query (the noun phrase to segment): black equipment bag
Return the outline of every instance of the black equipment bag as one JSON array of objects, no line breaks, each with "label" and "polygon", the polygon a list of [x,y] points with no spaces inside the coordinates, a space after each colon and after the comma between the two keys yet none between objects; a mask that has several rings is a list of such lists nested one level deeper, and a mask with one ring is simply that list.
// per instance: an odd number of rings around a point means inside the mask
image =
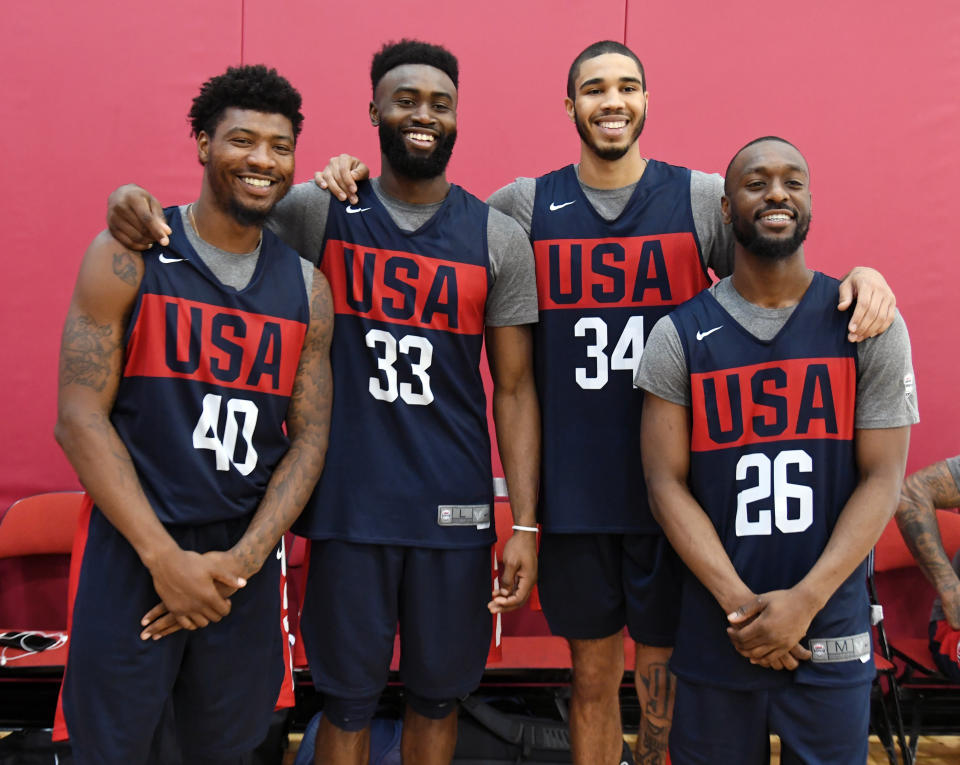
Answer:
[{"label": "black equipment bag", "polygon": [[[568,727],[566,722],[503,712],[475,696],[468,696],[460,700],[460,715],[457,744],[452,765],[520,765],[524,763],[537,763],[553,765],[567,765],[572,762]],[[633,759],[625,742],[620,765],[633,765]]]}]

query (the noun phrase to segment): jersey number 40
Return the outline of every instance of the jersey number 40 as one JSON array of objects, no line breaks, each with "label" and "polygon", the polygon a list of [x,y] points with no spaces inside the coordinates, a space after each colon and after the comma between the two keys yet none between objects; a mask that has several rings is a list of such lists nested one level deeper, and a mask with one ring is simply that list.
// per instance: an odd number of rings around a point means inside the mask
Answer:
[{"label": "jersey number 40", "polygon": [[[217,435],[221,430],[220,421],[222,405],[222,395],[209,393],[204,396],[201,414],[193,433],[193,448],[211,450],[215,453],[217,471],[227,471],[232,464],[243,476],[249,475],[257,466],[258,454],[252,442],[259,412],[255,402],[246,399],[232,398],[227,401],[222,438]],[[237,452],[238,436],[242,436],[246,448],[242,461],[238,461]],[[242,414],[243,424],[241,429],[238,420]]]}]

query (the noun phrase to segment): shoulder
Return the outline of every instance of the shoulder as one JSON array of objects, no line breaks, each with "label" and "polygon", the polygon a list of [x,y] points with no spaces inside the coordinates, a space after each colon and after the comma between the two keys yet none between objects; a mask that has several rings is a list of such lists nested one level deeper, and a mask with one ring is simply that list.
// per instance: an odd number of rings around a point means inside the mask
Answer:
[{"label": "shoulder", "polygon": [[135,289],[140,285],[145,269],[145,259],[155,259],[161,251],[156,245],[144,253],[135,252],[126,248],[110,234],[108,229],[97,234],[84,255],[84,265],[104,274],[111,273],[121,282]]},{"label": "shoulder", "polygon": [[500,274],[503,268],[529,270],[532,274],[533,264],[532,247],[527,234],[517,220],[491,207],[487,223],[487,244],[491,265],[494,275]]},{"label": "shoulder", "polygon": [[490,207],[487,225],[488,227],[488,235],[498,235],[509,238],[518,236],[528,243],[526,235],[518,222],[512,217],[496,208]]},{"label": "shoulder", "polygon": [[697,170],[687,170],[690,174],[691,189],[696,189],[699,191],[707,191],[711,193],[718,193],[722,196],[724,183],[722,175],[715,173],[709,173]]},{"label": "shoulder", "polygon": [[143,254],[128,250],[110,235],[108,231],[104,231],[96,236],[85,252],[77,279],[74,295],[74,301],[85,306],[90,311],[102,316],[124,314],[136,299],[145,271],[145,260],[155,259],[161,250],[155,247]]},{"label": "shoulder", "polygon": [[525,202],[532,203],[536,190],[536,178],[519,177],[511,183],[497,190],[487,199],[487,203],[494,208],[512,216],[514,210]]},{"label": "shoulder", "polygon": [[666,348],[678,345],[680,341],[679,334],[676,326],[670,314],[659,318],[651,330],[644,348],[644,355],[650,350],[656,353],[661,352]]},{"label": "shoulder", "polygon": [[497,191],[489,198],[488,203],[494,208],[516,220],[526,235],[529,235],[531,228],[534,203],[536,192],[536,180],[532,178],[517,178],[514,182]]},{"label": "shoulder", "polygon": [[861,361],[872,356],[910,356],[911,346],[907,326],[900,312],[896,310],[894,320],[888,329],[879,335],[863,340],[859,345]]},{"label": "shoulder", "polygon": [[325,216],[329,208],[332,197],[329,191],[321,188],[312,181],[307,181],[291,187],[287,194],[278,202],[271,214],[271,218],[279,218],[283,220],[289,220],[295,218],[301,219],[318,214]]},{"label": "shoulder", "polygon": [[690,170],[690,185],[691,203],[695,211],[704,211],[712,213],[719,217],[721,212],[720,201],[724,193],[724,187],[723,178],[718,174],[712,174],[694,170]]},{"label": "shoulder", "polygon": [[688,317],[697,314],[705,304],[723,305],[723,301],[720,297],[729,283],[729,276],[708,287],[682,303],[670,312],[665,318],[678,325]]}]

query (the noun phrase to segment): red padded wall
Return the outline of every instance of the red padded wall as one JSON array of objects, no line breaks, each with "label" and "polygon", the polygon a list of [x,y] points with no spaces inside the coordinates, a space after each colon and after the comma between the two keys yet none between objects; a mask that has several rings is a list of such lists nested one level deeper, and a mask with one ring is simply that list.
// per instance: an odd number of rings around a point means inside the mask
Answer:
[{"label": "red padded wall", "polygon": [[52,438],[56,412],[56,366],[60,332],[81,256],[90,241],[104,225],[105,197],[116,185],[138,178],[169,200],[195,190],[200,176],[184,116],[202,79],[240,60],[241,4],[233,0],[209,0],[203,3],[173,0],[152,11],[148,5],[125,6],[103,0],[75,4],[44,0],[5,9],[0,67],[5,74],[0,109],[0,124],[5,125],[5,178],[0,197],[3,220],[0,237],[3,278],[0,282],[0,358],[2,362],[0,412],[0,507],[35,492],[76,487],[76,477]]},{"label": "red padded wall", "polygon": [[816,214],[808,249],[810,264],[836,274],[859,262],[876,265],[889,277],[911,329],[923,420],[914,432],[911,468],[958,451],[955,428],[952,284],[958,273],[951,224],[951,181],[960,175],[960,152],[953,139],[960,120],[960,8],[949,0],[928,0],[923,7],[880,0],[865,13],[848,4],[816,0],[774,12],[744,0],[718,5],[623,0],[451,3],[428,6],[370,0],[362,5],[304,0],[171,0],[159,8],[94,0],[79,5],[39,0],[4,13],[2,123],[6,129],[0,288],[2,383],[0,409],[0,507],[25,494],[77,485],[53,438],[59,334],[80,256],[102,224],[106,194],[118,184],[136,179],[169,203],[192,199],[200,176],[184,117],[199,82],[230,64],[265,62],[276,66],[304,92],[307,121],[299,150],[298,179],[305,179],[334,152],[350,151],[377,161],[376,137],[367,120],[369,56],[385,40],[412,35],[445,43],[461,58],[460,137],[449,176],[482,197],[518,175],[534,175],[577,159],[578,140],[562,106],[568,62],[582,47],[598,38],[625,39],[645,61],[651,92],[650,118],[641,145],[647,155],[701,169],[721,170],[737,146],[759,134],[778,133],[797,142],[811,160]]},{"label": "red padded wall", "polygon": [[893,287],[911,334],[922,423],[913,429],[908,471],[960,452],[954,376],[960,369],[953,349],[956,311],[951,294],[960,270],[951,222],[956,219],[951,180],[960,176],[960,150],[956,138],[960,115],[960,6],[951,0],[929,0],[921,5],[884,0],[869,4],[811,0],[775,10],[742,0],[723,4],[697,3],[693,13],[690,4],[629,2],[626,43],[645,60],[652,102],[642,149],[654,156],[701,169],[722,171],[737,148],[757,136],[776,133],[798,144],[810,163],[814,216],[806,251],[809,265],[837,276],[860,263],[881,269]]}]

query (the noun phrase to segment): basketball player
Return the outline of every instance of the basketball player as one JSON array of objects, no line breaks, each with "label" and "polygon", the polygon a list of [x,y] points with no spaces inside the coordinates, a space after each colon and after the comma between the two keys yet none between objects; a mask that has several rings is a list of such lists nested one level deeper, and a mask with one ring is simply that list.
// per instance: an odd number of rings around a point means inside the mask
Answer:
[{"label": "basketball player", "polygon": [[[635,678],[643,716],[637,743],[637,760],[648,765],[665,761],[674,686],[666,667],[674,637],[679,583],[676,560],[648,508],[640,461],[640,418],[643,398],[631,386],[647,334],[658,319],[711,283],[706,269],[728,276],[732,261],[732,236],[720,217],[721,178],[642,157],[637,141],[646,119],[648,100],[644,68],[635,53],[618,42],[602,41],[585,48],[570,65],[565,107],[580,136],[580,162],[537,179],[521,178],[493,194],[487,202],[516,219],[533,241],[541,318],[535,327],[536,371],[544,433],[539,519],[543,526],[539,579],[541,602],[552,632],[569,640],[573,666],[570,726],[575,761],[584,765],[617,762],[622,745],[618,692],[623,674],[622,627],[637,641]],[[894,299],[880,275],[870,269],[856,269],[841,289],[840,309],[848,307],[855,292],[860,296],[849,327],[854,340],[882,331],[893,318]],[[356,179],[369,172],[356,158],[341,154],[319,175],[318,182],[352,204]]]},{"label": "basketball player", "polygon": [[927,466],[907,477],[903,484],[895,517],[897,524],[904,539],[921,569],[936,589],[941,602],[942,613],[938,618],[945,620],[953,630],[960,630],[960,580],[943,545],[935,512],[936,508],[954,508],[960,505],[960,454]]},{"label": "basketball player", "polygon": [[[234,67],[204,83],[189,113],[204,178],[197,201],[162,213],[170,231],[167,245],[131,252],[105,231],[92,242],[83,259],[64,328],[60,356],[57,438],[88,492],[86,540],[72,614],[69,658],[62,699],[75,759],[79,763],[147,763],[160,715],[172,705],[184,763],[241,763],[264,738],[284,673],[280,619],[280,539],[307,501],[324,463],[330,418],[332,306],[326,278],[261,224],[292,184],[296,140],[302,124],[300,95],[285,79],[262,66]],[[157,642],[141,640],[141,617],[159,600],[184,630]]]},{"label": "basketball player", "polygon": [[687,568],[672,667],[679,680],[669,754],[674,764],[730,762],[752,765],[769,761],[769,734],[780,736],[782,761],[844,764],[866,761],[870,687],[873,673],[868,604],[864,585],[865,559],[893,512],[905,464],[910,425],[918,420],[908,335],[899,315],[888,331],[857,346],[849,340],[845,317],[836,311],[839,283],[806,267],[802,245],[810,223],[809,168],[801,153],[784,139],[769,137],[750,142],[736,154],[726,172],[722,211],[736,238],[733,274],[658,321],[647,341],[636,382],[646,390],[642,429],[643,461],[652,510]]},{"label": "basketball player", "polygon": [[952,562],[944,546],[938,525],[936,508],[954,508],[960,505],[960,455],[927,466],[907,477],[903,484],[895,517],[901,533],[918,565],[937,591],[929,623],[930,648],[934,660],[940,671],[955,681],[960,681],[960,577],[960,550],[955,554]]},{"label": "basketball player", "polygon": [[[336,394],[328,465],[308,509],[294,529],[313,540],[302,627],[314,683],[326,696],[316,747],[316,763],[366,763],[369,756],[369,724],[386,683],[398,621],[402,646],[400,670],[407,702],[402,745],[404,761],[421,765],[451,762],[456,739],[456,699],[476,688],[483,673],[490,637],[490,546],[494,539],[490,448],[479,362],[484,338],[494,384],[493,413],[516,526],[504,552],[505,570],[497,608],[514,608],[525,602],[536,575],[535,511],[539,462],[539,416],[533,378],[530,324],[538,317],[530,243],[518,225],[446,180],[445,171],[457,134],[458,64],[445,48],[414,41],[386,44],[372,60],[370,119],[380,135],[382,176],[359,185],[354,203],[341,203],[312,183],[298,185],[276,210],[271,225],[305,256],[317,262],[332,284],[338,326],[332,349]],[[164,228],[144,226],[137,211],[155,209],[156,201],[134,186],[114,194],[109,219],[133,234],[131,245],[164,235]]]}]

